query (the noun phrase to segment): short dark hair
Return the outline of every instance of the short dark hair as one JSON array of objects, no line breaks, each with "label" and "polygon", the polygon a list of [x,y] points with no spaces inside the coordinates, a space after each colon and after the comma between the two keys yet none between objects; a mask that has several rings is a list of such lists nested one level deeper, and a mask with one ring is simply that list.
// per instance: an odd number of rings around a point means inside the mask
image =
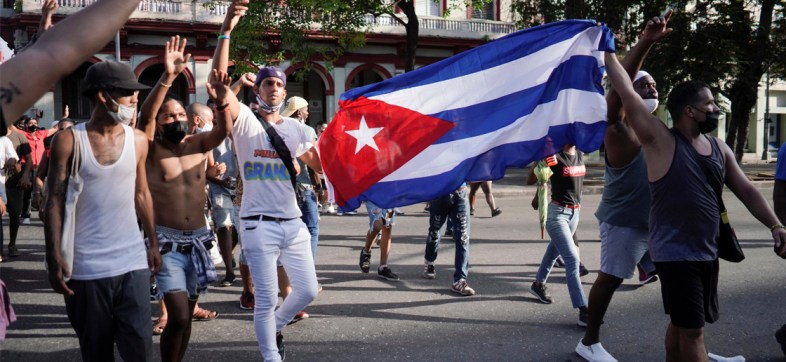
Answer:
[{"label": "short dark hair", "polygon": [[677,84],[671,91],[668,97],[666,106],[672,118],[672,120],[676,122],[679,118],[684,107],[695,104],[699,99],[699,94],[702,89],[710,88],[707,84],[701,81],[691,80]]}]

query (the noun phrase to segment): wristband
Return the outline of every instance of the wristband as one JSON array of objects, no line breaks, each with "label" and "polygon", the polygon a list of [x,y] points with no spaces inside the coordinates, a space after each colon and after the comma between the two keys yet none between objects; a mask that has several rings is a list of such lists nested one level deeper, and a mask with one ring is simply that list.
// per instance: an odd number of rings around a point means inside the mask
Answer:
[{"label": "wristband", "polygon": [[774,230],[779,228],[784,229],[786,229],[786,227],[784,225],[780,224],[776,224],[770,227],[771,232],[772,231],[774,231]]},{"label": "wristband", "polygon": [[165,87],[166,88],[170,88],[171,86],[171,84],[169,84],[169,85],[162,82],[159,82],[161,86]]},{"label": "wristband", "polygon": [[216,106],[216,110],[221,111],[223,111],[227,109],[229,105],[229,103],[224,104],[219,106]]},{"label": "wristband", "polygon": [[222,34],[217,37],[219,40],[224,39],[230,40],[230,36],[228,35],[224,35]]}]

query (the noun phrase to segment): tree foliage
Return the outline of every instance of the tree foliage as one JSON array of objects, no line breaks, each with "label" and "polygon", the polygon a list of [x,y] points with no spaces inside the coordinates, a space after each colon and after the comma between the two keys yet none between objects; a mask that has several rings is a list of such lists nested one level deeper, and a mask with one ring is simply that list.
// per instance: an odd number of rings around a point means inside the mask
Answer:
[{"label": "tree foliage", "polygon": [[675,11],[668,26],[675,30],[671,35],[653,48],[643,66],[657,81],[661,97],[665,97],[675,84],[690,79],[702,80],[710,85],[714,91],[731,100],[731,114],[726,142],[735,150],[738,160],[742,157],[748,135],[749,115],[755,104],[759,85],[763,74],[769,70],[772,77],[786,79],[786,21],[784,17],[785,0],[765,0],[761,1],[741,0],[681,1],[675,2],[656,0],[560,0],[554,1],[514,0],[513,9],[517,15],[519,25],[524,27],[567,18],[592,18],[605,22],[616,31],[619,53],[624,54],[626,47],[633,45],[648,19],[661,13],[670,5]]}]

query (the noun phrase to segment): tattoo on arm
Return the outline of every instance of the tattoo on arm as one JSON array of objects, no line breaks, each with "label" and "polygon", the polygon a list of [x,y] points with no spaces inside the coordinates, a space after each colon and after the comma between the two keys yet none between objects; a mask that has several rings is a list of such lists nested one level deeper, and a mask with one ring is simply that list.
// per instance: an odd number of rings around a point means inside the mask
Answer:
[{"label": "tattoo on arm", "polygon": [[49,193],[52,195],[56,195],[63,196],[66,194],[68,183],[65,181],[61,181],[57,180],[59,181],[54,181],[52,186],[53,186]]},{"label": "tattoo on arm", "polygon": [[7,104],[10,104],[13,100],[14,96],[17,96],[22,94],[18,87],[12,82],[9,82],[9,87],[0,87],[0,102]]}]

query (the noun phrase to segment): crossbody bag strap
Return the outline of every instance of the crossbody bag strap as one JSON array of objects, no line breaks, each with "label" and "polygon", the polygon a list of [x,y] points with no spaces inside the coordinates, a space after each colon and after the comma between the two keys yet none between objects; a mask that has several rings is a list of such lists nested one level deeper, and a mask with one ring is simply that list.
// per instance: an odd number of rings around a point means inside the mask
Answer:
[{"label": "crossbody bag strap", "polygon": [[271,143],[287,169],[289,173],[291,182],[294,190],[297,195],[297,190],[296,171],[293,163],[291,154],[284,141],[273,127],[265,120],[260,117],[259,114],[255,114],[262,125],[270,139]]}]

